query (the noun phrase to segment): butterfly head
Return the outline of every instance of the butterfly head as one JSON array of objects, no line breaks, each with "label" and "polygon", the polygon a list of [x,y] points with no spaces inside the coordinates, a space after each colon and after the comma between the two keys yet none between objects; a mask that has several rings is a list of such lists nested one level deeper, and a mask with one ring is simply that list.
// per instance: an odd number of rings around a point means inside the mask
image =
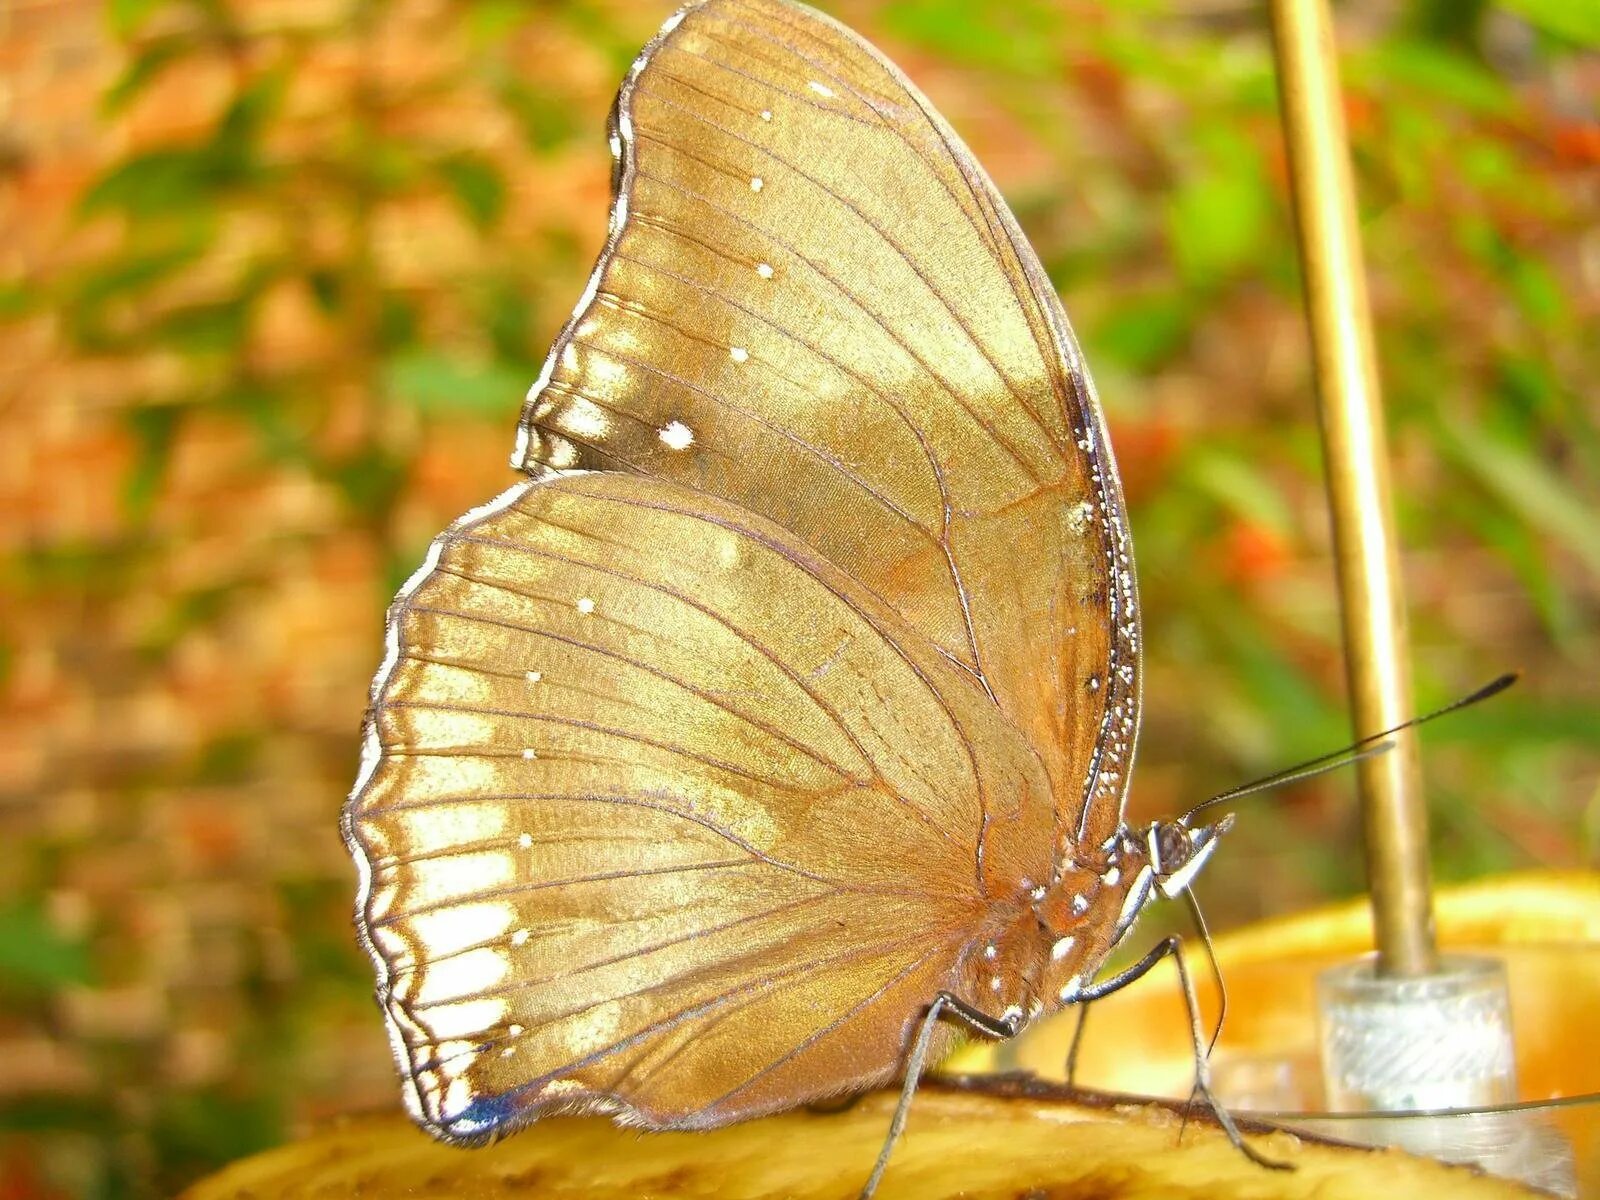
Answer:
[{"label": "butterfly head", "polygon": [[1059,1003],[1070,1003],[1104,963],[1105,957],[1128,935],[1145,907],[1154,899],[1178,897],[1215,851],[1220,836],[1232,826],[1231,816],[1209,826],[1191,827],[1181,819],[1157,822],[1143,829],[1125,829],[1105,847],[1105,860],[1092,865],[1073,862],[1035,904],[1038,920],[1050,942],[1049,964],[1041,988]]},{"label": "butterfly head", "polygon": [[1230,815],[1211,825],[1192,828],[1180,820],[1155,822],[1144,831],[1143,840],[1155,889],[1164,897],[1170,899],[1180,895],[1216,849],[1220,838],[1234,823]]}]

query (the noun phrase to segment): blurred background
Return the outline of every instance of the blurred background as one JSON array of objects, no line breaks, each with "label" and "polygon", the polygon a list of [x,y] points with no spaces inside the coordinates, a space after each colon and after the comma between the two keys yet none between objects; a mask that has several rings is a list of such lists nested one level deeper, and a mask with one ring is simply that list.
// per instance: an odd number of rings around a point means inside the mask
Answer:
[{"label": "blurred background", "polygon": [[[166,1196],[199,1174],[337,1111],[395,1103],[392,1068],[350,922],[354,877],[335,831],[387,600],[438,528],[503,487],[518,403],[584,282],[603,231],[610,175],[602,124],[620,74],[672,0],[0,0],[0,1114],[0,1198]],[[1062,294],[1097,377],[1126,477],[1145,599],[1147,717],[1133,804],[1140,815],[1163,813],[1347,739],[1334,587],[1265,14],[1246,0],[844,0],[824,5],[885,47],[949,117],[1006,192]],[[1510,695],[1432,727],[1424,740],[1438,875],[1451,880],[1517,866],[1600,863],[1600,9],[1563,0],[1348,0],[1338,8],[1410,587],[1419,706],[1445,701],[1509,667],[1527,674]],[[1358,892],[1363,879],[1348,772],[1255,800],[1200,889],[1217,927]]]}]

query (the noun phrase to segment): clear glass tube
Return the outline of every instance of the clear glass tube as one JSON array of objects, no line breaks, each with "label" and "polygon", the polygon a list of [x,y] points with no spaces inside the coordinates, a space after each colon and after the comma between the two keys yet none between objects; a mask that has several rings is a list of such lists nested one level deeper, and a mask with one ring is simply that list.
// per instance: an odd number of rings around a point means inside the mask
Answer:
[{"label": "clear glass tube", "polygon": [[1318,1017],[1326,1106],[1331,1111],[1418,1111],[1491,1107],[1513,1102],[1517,1097],[1509,994],[1505,970],[1499,959],[1456,955],[1442,958],[1435,973],[1395,978],[1377,975],[1372,956],[1329,969],[1318,977]]}]

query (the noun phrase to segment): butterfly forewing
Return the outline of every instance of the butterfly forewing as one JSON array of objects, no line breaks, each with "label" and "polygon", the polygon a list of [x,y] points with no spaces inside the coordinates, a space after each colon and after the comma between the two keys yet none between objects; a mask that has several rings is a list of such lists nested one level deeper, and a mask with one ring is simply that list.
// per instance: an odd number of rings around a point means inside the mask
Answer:
[{"label": "butterfly forewing", "polygon": [[641,57],[619,100],[615,142],[622,155],[618,220],[589,296],[559,340],[526,408],[519,452],[523,464],[642,472],[688,483],[774,519],[899,612],[953,660],[975,672],[1048,763],[1064,834],[1097,843],[1116,829],[1137,716],[1137,620],[1122,501],[1095,402],[1053,292],[993,186],[957,138],[896,69],[852,33],[812,11],[767,0],[717,0],[691,9]]},{"label": "butterfly forewing", "polygon": [[606,249],[525,408],[515,461],[535,477],[445,533],[394,605],[345,833],[363,875],[359,916],[413,1112],[440,1136],[473,1141],[554,1108],[608,1110],[653,1128],[714,1125],[884,1081],[901,1065],[912,1030],[942,989],[994,1015],[1032,1011],[1050,947],[1031,908],[1080,846],[1098,847],[1117,832],[1137,721],[1137,618],[1122,502],[1097,408],[1053,293],[993,187],[945,124],[891,65],[829,18],[775,0],[712,0],[681,12],[635,62],[614,112],[618,192]]}]

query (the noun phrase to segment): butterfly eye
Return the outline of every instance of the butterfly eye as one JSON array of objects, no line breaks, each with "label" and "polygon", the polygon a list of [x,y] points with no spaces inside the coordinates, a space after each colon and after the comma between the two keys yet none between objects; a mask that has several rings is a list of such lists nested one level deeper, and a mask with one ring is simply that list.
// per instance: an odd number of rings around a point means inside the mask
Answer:
[{"label": "butterfly eye", "polygon": [[1155,827],[1152,833],[1152,851],[1153,865],[1158,875],[1169,876],[1182,869],[1193,855],[1194,847],[1190,831],[1174,822],[1163,822]]}]

